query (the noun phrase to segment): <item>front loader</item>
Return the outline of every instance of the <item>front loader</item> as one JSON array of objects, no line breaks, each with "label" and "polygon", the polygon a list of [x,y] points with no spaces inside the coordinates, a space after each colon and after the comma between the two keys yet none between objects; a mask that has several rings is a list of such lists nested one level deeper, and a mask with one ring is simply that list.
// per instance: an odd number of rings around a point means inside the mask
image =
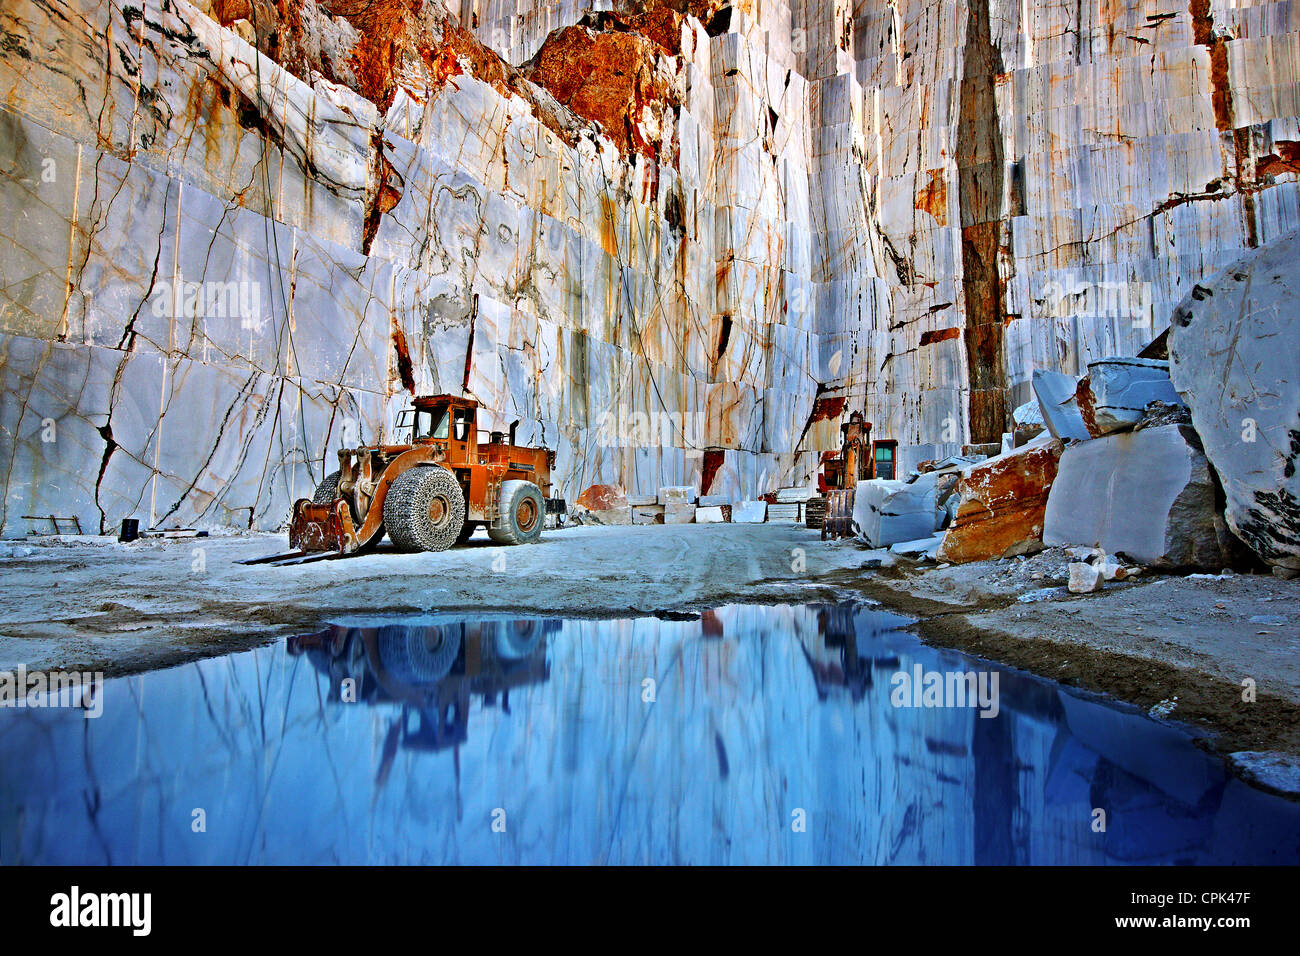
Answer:
[{"label": "front loader", "polygon": [[485,525],[492,540],[499,544],[523,544],[538,541],[547,512],[563,511],[563,500],[549,498],[554,451],[515,445],[513,433],[491,432],[487,443],[479,443],[476,401],[448,395],[417,397],[405,415],[412,435],[409,444],[363,446],[338,451],[340,468],[322,480],[311,499],[301,499],[294,504],[288,535],[294,552],[261,561],[350,555],[375,546],[386,533],[399,551],[440,551],[467,540],[477,527]]}]

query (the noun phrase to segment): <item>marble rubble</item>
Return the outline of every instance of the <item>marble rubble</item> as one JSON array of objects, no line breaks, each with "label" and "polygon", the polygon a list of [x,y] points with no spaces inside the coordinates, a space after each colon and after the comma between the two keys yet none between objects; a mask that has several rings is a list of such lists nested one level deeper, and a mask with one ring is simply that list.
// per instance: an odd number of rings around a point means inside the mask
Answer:
[{"label": "marble rubble", "polygon": [[1226,494],[1225,516],[1231,531],[1264,561],[1282,571],[1300,571],[1300,360],[1300,233],[1295,233],[1238,261],[1220,275],[1196,286],[1176,311],[1170,330],[1169,351],[1173,383],[1190,409],[1193,424]]},{"label": "marble rubble", "polygon": [[[878,435],[899,440],[899,462],[935,460],[1002,438],[1014,408],[1035,398],[1035,371],[1079,378],[1092,360],[1137,355],[1191,290],[1243,254],[1299,227],[1300,4],[1291,1],[1173,5],[1137,0],[1100,5],[930,0],[560,0],[379,0],[335,16],[312,0],[221,2],[202,0],[11,0],[0,13],[0,383],[1,533],[24,534],[24,514],[74,515],[98,532],[134,515],[150,526],[274,528],[328,470],[338,447],[391,436],[411,393],[463,390],[481,402],[489,429],[520,420],[519,440],[555,448],[558,493],[571,500],[592,484],[616,484],[635,496],[678,485],[738,502],[814,483],[822,452],[838,448],[841,411],[864,408]],[[1246,495],[1267,489],[1246,483],[1231,508],[1240,529],[1254,528]],[[1287,545],[1267,544],[1272,561],[1295,561]]]}]

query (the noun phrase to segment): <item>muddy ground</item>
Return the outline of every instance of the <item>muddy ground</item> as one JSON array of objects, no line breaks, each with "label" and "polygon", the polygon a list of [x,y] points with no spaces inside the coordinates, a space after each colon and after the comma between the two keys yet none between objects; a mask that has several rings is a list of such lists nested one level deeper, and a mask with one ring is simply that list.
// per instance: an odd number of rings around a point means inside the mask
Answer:
[{"label": "muddy ground", "polygon": [[[942,568],[884,559],[852,541],[822,543],[818,533],[794,525],[719,525],[565,528],[526,548],[498,548],[481,533],[466,546],[442,553],[409,555],[386,552],[295,567],[249,567],[235,562],[283,549],[282,535],[140,540],[127,545],[99,537],[0,542],[0,668],[101,670],[112,676],[245,649],[309,630],[338,615],[437,610],[513,610],[583,616],[692,613],[731,601],[777,603],[863,596],[918,618],[916,630],[924,639],[1168,713],[1205,734],[1208,746],[1220,751],[1279,751],[1300,756],[1300,629],[1295,612],[1300,583],[1263,576],[1143,576],[1090,595],[1070,595],[1064,586],[1068,557],[1057,548],[1029,558]],[[1255,682],[1255,702],[1242,700],[1247,678]]]}]

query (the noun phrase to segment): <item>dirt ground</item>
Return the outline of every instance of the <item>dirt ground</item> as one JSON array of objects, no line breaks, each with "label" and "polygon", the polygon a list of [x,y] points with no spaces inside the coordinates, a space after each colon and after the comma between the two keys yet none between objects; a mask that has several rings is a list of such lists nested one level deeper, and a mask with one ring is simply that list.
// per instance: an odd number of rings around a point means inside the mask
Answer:
[{"label": "dirt ground", "polygon": [[[575,527],[547,533],[538,545],[499,549],[480,532],[467,546],[436,554],[379,553],[294,567],[248,567],[235,561],[284,550],[283,535],[258,535],[119,542],[99,537],[0,542],[0,670],[64,668],[122,674],[248,648],[316,627],[340,615],[437,610],[519,610],[588,617],[691,613],[731,601],[774,603],[864,596],[919,619],[915,629],[924,639],[1161,711],[1206,733],[1207,745],[1219,751],[1277,751],[1300,755],[1300,626],[1295,613],[1300,582],[1253,575],[1143,576],[1090,595],[1070,595],[1064,586],[1068,556],[1057,548],[1027,558],[936,568],[868,551],[854,541],[823,543],[818,533],[793,525]],[[1255,701],[1242,700],[1248,679],[1254,682]]]}]

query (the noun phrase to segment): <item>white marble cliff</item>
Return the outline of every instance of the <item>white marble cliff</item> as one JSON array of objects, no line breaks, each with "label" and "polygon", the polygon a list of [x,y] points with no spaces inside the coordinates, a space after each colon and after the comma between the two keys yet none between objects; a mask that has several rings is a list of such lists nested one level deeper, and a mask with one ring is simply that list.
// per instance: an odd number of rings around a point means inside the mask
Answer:
[{"label": "white marble cliff", "polygon": [[1081,375],[1090,360],[1142,350],[1194,284],[1253,248],[1300,226],[1300,0],[1095,0],[1082,4],[994,0],[561,0],[424,0],[417,15],[396,0],[11,0],[0,15],[0,532],[23,534],[27,515],[76,516],[86,531],[112,530],[126,516],[151,526],[275,528],[332,465],[338,447],[392,435],[396,415],[413,393],[464,390],[483,404],[491,428],[521,420],[520,440],[556,448],[561,491],[571,499],[592,483],[616,483],[637,494],[677,484],[742,499],[811,479],[822,451],[838,446],[839,412],[863,408],[879,436],[899,439],[904,464],[999,438],[1038,368]]}]

